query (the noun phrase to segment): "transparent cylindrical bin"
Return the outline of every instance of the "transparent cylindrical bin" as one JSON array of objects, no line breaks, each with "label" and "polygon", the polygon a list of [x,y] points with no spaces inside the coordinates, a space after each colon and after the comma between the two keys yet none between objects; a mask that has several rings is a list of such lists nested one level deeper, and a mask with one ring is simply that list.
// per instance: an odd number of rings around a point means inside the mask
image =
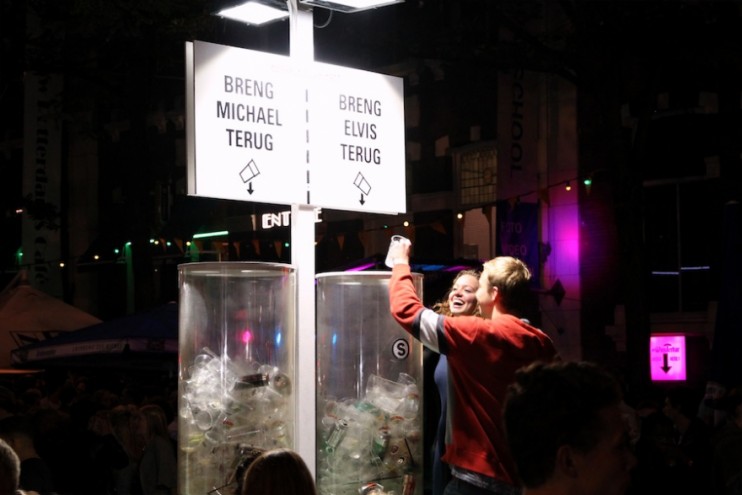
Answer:
[{"label": "transparent cylindrical bin", "polygon": [[251,447],[265,448],[293,447],[295,401],[292,386],[295,382],[296,276],[294,268],[281,264],[246,262],[208,262],[179,265],[180,313],[179,317],[178,490],[179,495],[236,494],[246,454]]},{"label": "transparent cylindrical bin", "polygon": [[[408,495],[423,493],[423,426],[422,345],[407,333],[395,322],[390,313],[388,288],[391,272],[344,272],[317,274],[317,484],[320,495],[356,495],[360,493],[390,493]],[[422,295],[422,274],[412,274],[418,294]]]}]

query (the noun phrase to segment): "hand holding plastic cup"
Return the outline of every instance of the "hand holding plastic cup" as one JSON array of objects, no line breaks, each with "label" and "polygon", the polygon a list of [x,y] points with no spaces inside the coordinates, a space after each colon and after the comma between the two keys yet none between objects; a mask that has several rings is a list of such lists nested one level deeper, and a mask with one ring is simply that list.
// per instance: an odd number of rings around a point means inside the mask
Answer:
[{"label": "hand holding plastic cup", "polygon": [[394,264],[394,259],[406,254],[402,249],[407,249],[411,244],[410,240],[400,235],[393,235],[391,238],[390,244],[387,256],[385,261],[385,265],[390,268],[393,268]]}]

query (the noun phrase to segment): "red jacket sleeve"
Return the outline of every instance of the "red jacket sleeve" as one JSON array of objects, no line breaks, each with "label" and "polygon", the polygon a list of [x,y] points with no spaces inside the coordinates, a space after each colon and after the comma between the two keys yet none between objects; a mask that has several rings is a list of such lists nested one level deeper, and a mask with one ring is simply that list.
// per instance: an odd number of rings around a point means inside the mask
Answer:
[{"label": "red jacket sleeve", "polygon": [[409,264],[398,264],[393,267],[391,279],[389,285],[390,308],[393,318],[407,331],[412,332],[414,322],[416,317],[424,308],[419,296],[416,291],[411,273]]}]

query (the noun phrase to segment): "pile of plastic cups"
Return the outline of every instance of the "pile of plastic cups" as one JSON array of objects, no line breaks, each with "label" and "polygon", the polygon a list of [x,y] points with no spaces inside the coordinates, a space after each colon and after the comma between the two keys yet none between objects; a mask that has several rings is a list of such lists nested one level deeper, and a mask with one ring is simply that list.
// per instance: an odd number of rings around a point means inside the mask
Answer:
[{"label": "pile of plastic cups", "polygon": [[318,489],[322,495],[337,495],[351,493],[366,495],[412,494],[415,490],[415,471],[419,471],[419,465],[422,461],[422,439],[420,419],[420,394],[415,378],[401,372],[395,382],[375,375],[369,377],[364,395],[361,400],[348,399],[344,400],[324,399],[324,415],[321,421],[322,430],[318,439],[323,445],[318,450]]},{"label": "pile of plastic cups", "polygon": [[186,429],[179,434],[181,440],[180,451],[188,457],[189,473],[189,493],[212,494],[215,487],[227,487],[234,484],[237,468],[243,460],[241,453],[246,447],[275,448],[292,446],[292,419],[290,413],[292,391],[289,378],[276,367],[255,362],[236,362],[216,354],[208,348],[203,348],[201,353],[197,354],[188,368],[190,375],[181,381],[180,414],[180,427]]}]

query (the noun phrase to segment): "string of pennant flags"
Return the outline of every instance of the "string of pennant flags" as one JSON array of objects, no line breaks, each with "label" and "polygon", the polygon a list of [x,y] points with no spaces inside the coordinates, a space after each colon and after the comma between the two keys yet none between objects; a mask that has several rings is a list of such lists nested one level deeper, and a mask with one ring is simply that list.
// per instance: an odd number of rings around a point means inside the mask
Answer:
[{"label": "string of pennant flags", "polygon": [[[260,256],[275,253],[278,258],[282,257],[284,249],[290,248],[290,242],[283,240],[265,240],[257,239],[229,240],[230,233],[226,231],[195,233],[191,239],[176,237],[153,236],[148,241],[154,257],[190,258],[195,261],[202,254],[208,253],[207,244],[218,242],[227,248],[231,247],[239,258],[246,249],[250,255]],[[19,269],[42,265],[65,268],[71,265],[124,262],[127,255],[127,248],[131,248],[133,241],[127,241],[121,246],[108,246],[97,252],[81,254],[62,259],[55,259],[29,262],[24,259],[24,254],[21,247],[16,251],[14,268]],[[537,200],[546,204],[550,204],[551,189],[559,188],[572,193],[580,184],[588,194],[593,183],[593,176],[574,177],[556,182],[547,186],[500,200],[482,208],[485,215],[491,218],[492,206],[504,201],[513,207],[527,198],[534,196]],[[440,221],[412,224],[407,220],[401,220],[397,223],[386,223],[378,227],[369,227],[355,232],[363,243],[365,235],[384,230],[394,231],[404,229],[410,237],[414,238],[415,229],[425,227],[444,235],[449,233],[446,225]],[[341,232],[332,234],[317,233],[316,245],[320,244],[326,235],[331,235],[342,250],[346,235]],[[463,212],[456,215],[459,220],[463,220]],[[24,209],[17,209],[14,214],[22,214]],[[263,253],[264,250],[272,250],[273,253]]]}]

